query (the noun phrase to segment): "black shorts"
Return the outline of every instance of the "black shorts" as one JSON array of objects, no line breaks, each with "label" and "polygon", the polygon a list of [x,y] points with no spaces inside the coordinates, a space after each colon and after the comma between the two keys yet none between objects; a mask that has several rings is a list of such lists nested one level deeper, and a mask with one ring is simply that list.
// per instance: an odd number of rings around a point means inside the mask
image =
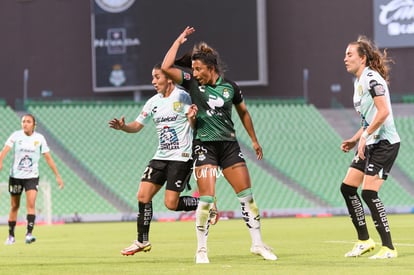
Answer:
[{"label": "black shorts", "polygon": [[163,186],[167,181],[166,189],[171,191],[182,192],[187,185],[191,175],[193,162],[192,159],[186,162],[178,161],[172,161],[156,160],[152,159],[149,163],[144,172],[141,178],[141,181],[151,182],[152,183]]},{"label": "black shorts", "polygon": [[365,160],[360,160],[356,154],[350,166],[363,172],[367,175],[373,176],[377,175],[382,179],[386,180],[391,169],[397,156],[400,147],[400,143],[390,144],[388,140],[382,140],[376,144],[370,145],[367,146],[365,152]]},{"label": "black shorts", "polygon": [[23,191],[34,190],[38,191],[39,179],[39,178],[18,179],[16,178],[10,177],[9,180],[9,193],[12,195],[21,195]]},{"label": "black shorts", "polygon": [[208,164],[218,166],[224,169],[233,165],[241,162],[245,162],[244,157],[240,149],[240,147],[237,141],[217,141],[203,142],[199,140],[193,140],[193,158],[196,166],[200,166]]}]

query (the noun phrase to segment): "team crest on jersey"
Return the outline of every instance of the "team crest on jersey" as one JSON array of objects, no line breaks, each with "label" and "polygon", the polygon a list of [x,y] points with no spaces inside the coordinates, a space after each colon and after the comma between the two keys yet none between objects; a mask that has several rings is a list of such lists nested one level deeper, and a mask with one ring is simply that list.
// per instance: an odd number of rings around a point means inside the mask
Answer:
[{"label": "team crest on jersey", "polygon": [[39,146],[40,142],[38,141],[34,141],[34,145],[35,147]]},{"label": "team crest on jersey", "polygon": [[228,99],[230,95],[228,90],[229,89],[225,88],[223,90],[223,97],[227,99],[227,97]]},{"label": "team crest on jersey", "polygon": [[362,85],[358,85],[357,91],[359,96],[362,96],[363,92],[363,90]]},{"label": "team crest on jersey", "polygon": [[173,105],[173,110],[176,112],[181,112],[183,109],[183,104],[180,102],[174,102]]}]

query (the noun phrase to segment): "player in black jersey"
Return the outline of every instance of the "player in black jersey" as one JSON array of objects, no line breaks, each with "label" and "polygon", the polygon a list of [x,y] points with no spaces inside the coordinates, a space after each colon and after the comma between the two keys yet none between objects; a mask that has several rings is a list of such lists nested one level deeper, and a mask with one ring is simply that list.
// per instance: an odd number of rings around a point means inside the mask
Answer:
[{"label": "player in black jersey", "polygon": [[218,169],[222,169],[222,173],[234,190],[240,202],[244,221],[249,229],[252,241],[251,252],[260,255],[267,260],[276,260],[277,258],[270,248],[263,243],[260,228],[260,213],[253,197],[249,173],[237,140],[231,116],[234,105],[243,125],[251,139],[253,148],[259,161],[263,156],[262,149],[256,136],[251,117],[243,100],[242,93],[236,83],[229,80],[224,77],[222,64],[218,53],[206,43],[202,43],[195,45],[190,58],[182,59],[179,65],[189,67],[191,73],[174,65],[179,48],[196,29],[187,26],[174,42],[164,58],[162,69],[169,77],[189,91],[193,103],[197,105],[198,110],[197,115],[195,139],[193,143],[193,158],[195,162],[195,173],[200,194],[200,199],[196,213],[196,224],[198,245],[196,256],[196,263],[209,263],[207,252],[208,220],[210,210],[214,203],[216,178]]}]

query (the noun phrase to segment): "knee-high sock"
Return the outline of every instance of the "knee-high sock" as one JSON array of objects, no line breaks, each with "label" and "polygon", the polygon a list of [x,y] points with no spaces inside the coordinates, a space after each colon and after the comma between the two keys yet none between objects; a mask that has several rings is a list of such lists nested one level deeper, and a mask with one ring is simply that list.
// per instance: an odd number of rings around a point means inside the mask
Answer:
[{"label": "knee-high sock", "polygon": [[368,206],[370,210],[373,221],[378,232],[381,238],[382,244],[384,246],[386,246],[391,249],[394,249],[391,236],[390,229],[386,213],[385,208],[376,191],[370,190],[362,190],[362,197]]},{"label": "knee-high sock", "polygon": [[144,203],[138,202],[137,226],[137,239],[139,242],[144,243],[149,241],[149,237],[150,225],[153,215],[152,202],[146,203]]},{"label": "knee-high sock", "polygon": [[15,235],[15,233],[16,221],[8,221],[9,231],[9,235],[14,237]]},{"label": "knee-high sock", "polygon": [[364,209],[360,198],[357,192],[357,188],[342,183],[340,190],[345,200],[348,211],[353,224],[357,232],[359,240],[369,240],[369,235],[366,223]]},{"label": "knee-high sock", "polygon": [[207,249],[207,241],[209,229],[209,213],[211,208],[212,208],[214,200],[214,197],[210,196],[201,196],[196,210],[196,224],[197,246],[197,250],[200,250],[202,248]]},{"label": "knee-high sock", "polygon": [[31,234],[34,228],[36,215],[32,214],[27,214],[27,234]]},{"label": "knee-high sock", "polygon": [[243,218],[251,236],[252,241],[252,245],[262,245],[263,243],[261,233],[260,213],[258,208],[253,197],[251,188],[244,190],[237,194],[237,196],[241,205],[242,215]]},{"label": "knee-high sock", "polygon": [[174,211],[191,211],[196,210],[198,205],[199,199],[195,197],[187,196],[180,196],[179,199],[177,209]]}]

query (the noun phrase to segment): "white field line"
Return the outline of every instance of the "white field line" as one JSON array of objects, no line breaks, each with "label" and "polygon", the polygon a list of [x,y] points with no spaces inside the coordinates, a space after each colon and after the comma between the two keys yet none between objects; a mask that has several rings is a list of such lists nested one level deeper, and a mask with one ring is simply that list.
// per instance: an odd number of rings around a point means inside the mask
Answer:
[{"label": "white field line", "polygon": [[[346,241],[336,240],[333,240],[329,241],[323,241],[326,243],[338,243],[349,244],[353,244],[356,242],[354,241]],[[414,243],[403,243],[393,242],[394,245],[399,246],[414,247]],[[376,242],[376,244],[381,244],[377,242]]]}]

